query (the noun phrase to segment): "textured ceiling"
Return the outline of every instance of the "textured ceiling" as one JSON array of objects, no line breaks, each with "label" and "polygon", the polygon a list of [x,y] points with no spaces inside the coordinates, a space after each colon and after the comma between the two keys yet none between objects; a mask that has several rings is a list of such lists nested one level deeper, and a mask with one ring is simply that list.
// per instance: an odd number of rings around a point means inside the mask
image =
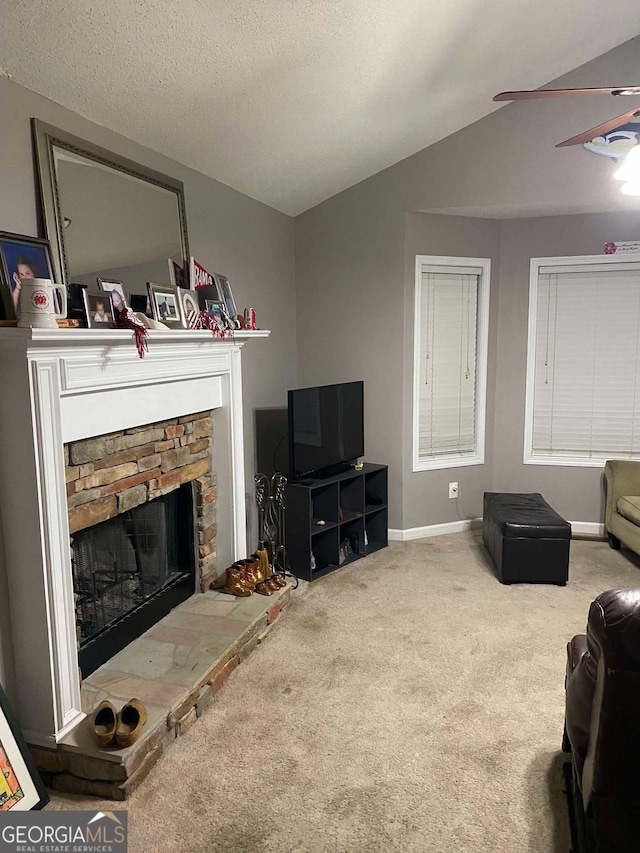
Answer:
[{"label": "textured ceiling", "polygon": [[[3,7],[0,71],[23,85],[95,121],[293,216],[495,110],[491,97],[499,90],[540,86],[636,35],[640,19],[638,0],[447,0],[108,0],[10,0]],[[637,84],[639,80],[603,80],[599,85]]]}]

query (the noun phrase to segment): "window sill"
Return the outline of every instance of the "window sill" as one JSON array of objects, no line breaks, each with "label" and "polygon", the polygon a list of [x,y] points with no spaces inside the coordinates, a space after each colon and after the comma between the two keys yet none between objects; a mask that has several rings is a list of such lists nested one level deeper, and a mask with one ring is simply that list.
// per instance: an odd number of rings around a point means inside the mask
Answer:
[{"label": "window sill", "polygon": [[433,470],[453,468],[467,466],[480,465],[484,465],[484,457],[475,455],[467,457],[449,457],[417,462],[414,460],[412,469],[414,473],[419,472]]},{"label": "window sill", "polygon": [[620,458],[613,455],[606,458],[584,457],[563,457],[525,456],[523,461],[525,465],[555,466],[560,467],[586,467],[603,468],[608,459],[615,458]]}]

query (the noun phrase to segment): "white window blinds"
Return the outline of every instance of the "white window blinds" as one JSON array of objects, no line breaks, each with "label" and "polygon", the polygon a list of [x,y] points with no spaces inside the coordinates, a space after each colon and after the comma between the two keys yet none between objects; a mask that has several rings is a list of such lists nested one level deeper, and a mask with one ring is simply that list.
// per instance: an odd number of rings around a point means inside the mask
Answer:
[{"label": "white window blinds", "polygon": [[572,266],[540,266],[537,278],[537,303],[535,313],[535,352],[533,417],[530,452],[532,458],[603,460],[611,457],[632,458],[640,455],[640,265],[623,261],[619,263],[595,263]]},{"label": "white window blinds", "polygon": [[414,467],[436,467],[429,462],[478,456],[477,404],[477,357],[479,288],[484,269],[477,267],[451,264],[422,264],[418,271],[416,307],[417,311],[415,363],[415,403],[417,408]]}]

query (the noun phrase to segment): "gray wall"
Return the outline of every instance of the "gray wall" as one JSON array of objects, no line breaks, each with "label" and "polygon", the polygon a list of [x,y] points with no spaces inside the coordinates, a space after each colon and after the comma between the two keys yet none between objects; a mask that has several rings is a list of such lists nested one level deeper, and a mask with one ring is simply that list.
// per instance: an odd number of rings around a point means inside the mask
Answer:
[{"label": "gray wall", "polygon": [[365,456],[368,461],[388,464],[391,526],[400,526],[402,507],[402,414],[403,302],[404,212],[384,205],[384,193],[379,194],[374,181],[368,181],[296,219],[296,258],[298,349],[298,378],[300,386],[365,379]]},{"label": "gray wall", "polygon": [[[292,219],[215,181],[92,123],[44,98],[0,77],[0,101],[5,119],[0,125],[0,230],[37,236],[36,184],[32,154],[30,118],[35,117],[182,181],[185,186],[187,218],[191,253],[208,269],[227,274],[239,308],[254,306],[259,325],[272,331],[271,338],[248,342],[242,349],[246,459],[246,491],[252,495],[255,451],[253,409],[285,405],[286,389],[296,384],[296,343],[294,277],[294,225]],[[0,641],[5,643],[4,656],[0,647],[0,680],[10,681],[10,651],[3,631]],[[6,624],[3,611],[4,566],[0,564],[0,620]]]},{"label": "gray wall", "polygon": [[[497,343],[499,276],[500,220],[413,213],[406,216],[404,303],[405,313],[403,386],[403,473],[402,494],[403,504],[402,529],[479,517],[482,513],[482,497],[484,490],[491,490],[493,454],[493,421]],[[484,465],[465,466],[429,471],[412,472],[413,364],[413,345],[415,258],[416,254],[487,258],[491,259],[489,341],[487,380],[487,405],[485,459]],[[448,484],[453,481],[459,482],[459,496],[457,501],[448,498]]]},{"label": "gray wall", "polygon": [[[578,211],[629,210],[629,219],[621,213],[619,231],[630,232],[639,200],[621,195],[619,184],[612,180],[613,163],[579,148],[555,149],[555,144],[629,108],[609,97],[567,98],[512,104],[296,217],[296,277],[299,385],[364,377],[366,385],[366,457],[390,465],[390,526],[403,529],[451,521],[480,512],[483,474],[497,487],[506,482],[505,465],[510,472],[509,481],[525,484],[544,477],[547,468],[524,476],[521,461],[517,462],[518,477],[510,466],[521,452],[522,442],[508,402],[523,375],[500,339],[500,333],[524,346],[526,329],[512,327],[508,294],[515,261],[506,253],[506,273],[494,263],[491,305],[491,336],[498,335],[491,351],[488,408],[488,437],[493,422],[498,430],[493,445],[502,453],[507,443],[510,462],[502,464],[496,453],[495,478],[490,463],[480,472],[471,468],[415,474],[410,471],[410,414],[413,278],[414,252],[469,254],[475,245],[479,255],[497,256],[500,226],[470,220],[420,219],[406,214],[425,211],[496,219]],[[640,38],[636,38],[555,82],[561,86],[602,86],[604,81],[634,79],[640,64]],[[573,520],[594,521],[600,520],[600,494],[592,500],[583,495],[585,486],[594,482],[593,473],[580,472],[575,482],[555,471],[551,482],[567,482],[566,493],[551,487],[561,509]],[[460,502],[448,501],[445,485],[452,479],[461,483]],[[565,244],[556,254],[570,254],[578,250],[568,225]],[[505,234],[512,225],[515,234],[528,227],[514,222],[505,224]],[[497,398],[497,387],[508,378],[507,390]],[[529,247],[521,245],[520,266],[528,256]],[[602,240],[587,241],[599,253]],[[561,229],[553,242],[563,244]],[[509,427],[501,425],[506,410]]]},{"label": "gray wall", "polygon": [[163,284],[170,284],[170,277],[168,259],[160,259],[141,264],[97,270],[89,273],[72,275],[69,280],[78,283],[87,285],[90,290],[98,290],[97,278],[123,282],[125,293],[129,296],[133,294],[147,295],[146,282],[152,282]]},{"label": "gray wall", "polygon": [[605,241],[637,240],[640,233],[640,211],[629,212],[548,217],[506,221],[502,223],[502,230],[497,339],[498,352],[495,385],[493,486],[499,491],[540,491],[559,512],[570,520],[602,523],[604,519],[603,473],[601,468],[523,465],[524,419],[530,258],[589,254],[602,255]]},{"label": "gray wall", "polygon": [[[635,240],[640,232],[640,211],[616,213],[588,214],[501,220],[422,214],[407,214],[405,273],[405,384],[404,429],[405,444],[402,492],[404,529],[422,525],[426,516],[430,524],[481,516],[483,490],[541,492],[560,513],[573,521],[603,523],[604,497],[602,468],[527,465],[523,464],[530,258],[589,254],[602,255],[605,241]],[[412,473],[411,466],[414,265],[416,253],[492,258],[485,465]],[[458,502],[448,500],[448,482],[459,481],[460,495]]]},{"label": "gray wall", "polygon": [[[635,107],[637,99],[603,95],[520,101],[510,104],[370,179],[389,191],[379,199],[384,206],[402,204],[405,210],[463,214],[501,218],[577,212],[638,210],[638,200],[621,195],[619,183],[610,179],[615,167],[609,159],[588,152],[580,147],[555,148],[556,144]],[[555,87],[616,85],[611,80],[637,78],[640,61],[640,36],[555,81]]]}]

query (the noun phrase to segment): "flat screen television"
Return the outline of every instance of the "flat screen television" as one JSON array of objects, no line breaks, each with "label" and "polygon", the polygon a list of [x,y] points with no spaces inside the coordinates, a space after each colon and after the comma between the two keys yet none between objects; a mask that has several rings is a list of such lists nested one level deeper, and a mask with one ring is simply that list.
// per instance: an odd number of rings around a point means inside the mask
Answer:
[{"label": "flat screen television", "polygon": [[347,469],[350,463],[364,455],[364,436],[363,381],[288,390],[289,473],[291,482],[307,477],[324,477],[333,475]]}]

